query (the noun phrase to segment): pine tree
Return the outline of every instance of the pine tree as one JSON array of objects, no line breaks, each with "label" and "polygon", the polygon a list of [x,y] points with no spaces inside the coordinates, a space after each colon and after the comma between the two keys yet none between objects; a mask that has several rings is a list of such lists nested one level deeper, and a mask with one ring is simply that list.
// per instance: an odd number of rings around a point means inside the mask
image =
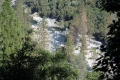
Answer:
[{"label": "pine tree", "polygon": [[[20,56],[24,56],[23,55],[22,51],[25,51],[23,50],[21,51],[22,48],[27,49],[22,45],[26,43],[22,42],[25,40],[25,28],[16,17],[15,15],[16,15],[13,9],[11,4],[11,0],[4,0],[2,7],[2,12],[0,14],[0,58],[1,56],[0,60],[3,62],[0,62],[0,76],[1,80],[3,79],[4,80],[10,80],[10,77],[13,80],[14,80],[12,76],[14,75],[14,79],[16,77],[18,76],[16,76],[14,71],[16,70],[20,70],[21,65],[20,64],[21,64],[23,64],[20,62],[26,58]],[[16,63],[17,64],[19,64],[17,67]],[[19,72],[15,73],[18,74],[19,74]],[[29,48],[31,47],[26,46]],[[11,71],[12,69],[12,73]]]},{"label": "pine tree", "polygon": [[21,0],[17,0],[16,3],[15,8],[16,16],[19,20],[19,22],[25,26],[27,29],[30,25],[29,24],[29,20],[28,15],[30,14],[26,13],[25,12],[25,6],[23,5],[23,1]]},{"label": "pine tree", "polygon": [[0,13],[2,10],[2,6],[3,0],[1,0],[0,3]]},{"label": "pine tree", "polygon": [[67,53],[68,57],[68,62],[73,63],[74,56],[73,51],[74,51],[73,48],[74,45],[73,40],[71,35],[70,33],[67,37],[66,47],[65,52]]},{"label": "pine tree", "polygon": [[49,51],[50,49],[50,47],[49,42],[50,44],[49,34],[47,29],[47,25],[45,24],[47,24],[45,19],[44,17],[41,23],[38,23],[38,27],[36,32],[35,35],[37,35],[36,40],[34,40],[38,43],[37,46],[41,48]]},{"label": "pine tree", "polygon": [[22,48],[22,43],[23,45],[22,39],[24,36],[24,28],[19,22],[17,18],[15,17],[15,13],[11,5],[11,4],[10,0],[4,0],[4,2],[2,6],[2,10],[3,9],[1,13],[0,14],[0,44],[1,52],[0,54],[2,54],[3,58],[4,61],[5,55],[8,56],[12,53],[13,53],[18,50]]}]

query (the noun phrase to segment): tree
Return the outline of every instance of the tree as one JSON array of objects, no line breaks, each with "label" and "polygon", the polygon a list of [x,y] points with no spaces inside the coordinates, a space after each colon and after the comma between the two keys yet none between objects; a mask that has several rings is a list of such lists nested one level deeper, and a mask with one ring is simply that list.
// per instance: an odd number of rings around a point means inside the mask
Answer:
[{"label": "tree", "polygon": [[2,6],[3,0],[1,0],[0,3],[0,13],[2,10]]},{"label": "tree", "polygon": [[97,65],[95,65],[94,70],[97,71],[102,71],[102,75],[100,77],[101,79],[112,80],[119,80],[120,78],[120,59],[119,61],[120,56],[119,51],[120,53],[120,41],[119,43],[120,39],[120,17],[119,13],[120,15],[120,8],[119,10],[120,3],[119,5],[120,1],[119,0],[113,1],[115,0],[108,1],[110,0],[101,0],[101,8],[104,10],[109,11],[107,12],[117,13],[118,20],[117,21],[113,20],[113,23],[108,26],[109,30],[110,29],[107,35],[107,41],[106,45],[102,45],[101,48],[102,53],[100,58],[97,59],[98,63],[97,61]]},{"label": "tree", "polygon": [[29,29],[29,25],[30,27],[29,23],[30,21],[28,20],[30,20],[29,16],[26,15],[29,15],[28,11],[26,11],[26,9],[24,5],[23,6],[24,1],[22,0],[17,0],[15,4],[17,5],[14,6],[15,10],[16,16],[19,20],[19,22],[25,26],[25,29]]},{"label": "tree", "polygon": [[[2,7],[2,12],[0,14],[0,57],[2,58],[0,58],[2,62],[0,62],[0,79],[3,80],[15,80],[19,78],[19,79],[23,80],[22,77],[26,76],[24,75],[25,73],[23,72],[24,74],[22,74],[22,70],[23,71],[27,69],[29,68],[26,68],[27,64],[26,59],[26,54],[25,54],[27,50],[27,53],[32,49],[29,45],[29,39],[30,39],[28,35],[24,35],[31,32],[32,31],[29,31],[25,33],[25,28],[16,17],[15,15],[16,15],[11,5],[11,0],[4,0]],[[27,40],[28,42],[26,42]]]},{"label": "tree", "polygon": [[92,71],[94,72],[87,72],[87,75],[85,80],[99,80],[100,72],[96,72]]},{"label": "tree", "polygon": [[70,33],[67,37],[66,45],[65,52],[66,52],[68,57],[68,61],[69,63],[73,63],[74,56],[73,51],[73,45],[74,47],[73,39]]},{"label": "tree", "polygon": [[76,80],[77,75],[78,75],[76,70],[72,68],[70,64],[68,63],[67,59],[67,55],[66,53],[56,52],[55,54],[53,53],[54,54],[49,54],[49,52],[45,51],[41,51],[40,54],[43,55],[38,57],[39,61],[43,61],[38,65],[38,67],[36,71],[38,75],[37,79],[44,80]]},{"label": "tree", "polygon": [[43,18],[41,23],[39,23],[38,28],[35,35],[37,34],[38,36],[36,41],[38,42],[38,47],[39,47],[46,50],[50,50],[50,44],[49,46],[50,40],[48,39],[49,35],[47,28],[47,24],[46,26],[47,23],[45,18]]},{"label": "tree", "polygon": [[77,78],[77,80],[84,80],[86,75],[86,71],[87,73],[86,69],[87,67],[85,58],[83,53],[81,52],[74,57],[75,58],[74,67],[74,68],[79,70],[79,74]]},{"label": "tree", "polygon": [[0,55],[1,53],[3,57],[3,62],[6,54],[6,56],[8,56],[12,53],[13,53],[18,50],[22,48],[22,43],[23,45],[22,39],[24,36],[24,27],[20,24],[18,19],[15,17],[15,13],[10,3],[11,3],[10,0],[4,0],[4,2],[2,6],[2,10],[3,9],[1,13],[0,14],[0,47],[1,51]]}]

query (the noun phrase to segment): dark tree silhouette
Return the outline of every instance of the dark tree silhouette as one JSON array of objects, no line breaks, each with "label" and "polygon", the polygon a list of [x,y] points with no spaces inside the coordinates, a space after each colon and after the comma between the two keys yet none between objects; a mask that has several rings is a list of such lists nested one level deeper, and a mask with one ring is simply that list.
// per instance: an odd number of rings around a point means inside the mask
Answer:
[{"label": "dark tree silhouette", "polygon": [[101,71],[102,73],[101,77],[99,78],[103,80],[103,79],[108,80],[119,80],[120,78],[120,59],[119,61],[120,57],[120,7],[119,9],[120,4],[120,0],[100,0],[101,8],[102,9],[108,11],[106,12],[116,13],[118,18],[118,20],[117,21],[113,20],[113,23],[107,27],[110,29],[107,35],[108,35],[107,37],[107,41],[106,45],[102,45],[101,47],[101,51],[102,53],[101,57],[97,59],[98,63],[97,61],[97,65],[94,66],[94,70],[97,71]]},{"label": "dark tree silhouette", "polygon": [[120,0],[99,0],[100,5],[101,9],[106,11],[109,12],[119,12],[120,10],[119,6],[120,8]]}]

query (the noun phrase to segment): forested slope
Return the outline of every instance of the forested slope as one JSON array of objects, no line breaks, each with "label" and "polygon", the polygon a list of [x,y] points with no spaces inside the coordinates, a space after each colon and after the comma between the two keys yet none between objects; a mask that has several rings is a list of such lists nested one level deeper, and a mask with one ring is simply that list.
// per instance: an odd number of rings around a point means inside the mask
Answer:
[{"label": "forested slope", "polygon": [[[19,6],[19,8],[15,7],[13,8],[10,1],[12,0],[4,0],[3,4],[2,5],[2,10],[0,13],[0,80],[65,80],[76,80],[78,73],[77,75],[77,70],[72,68],[70,63],[68,63],[67,58],[67,54],[62,52],[57,52],[52,54],[49,52],[39,48],[36,45],[37,42],[35,42],[31,39],[31,35],[32,31],[30,28],[29,23],[28,25],[29,21],[28,19],[28,24],[25,15],[26,17],[24,10],[20,8],[22,6]],[[16,10],[21,10],[21,12],[19,12]],[[16,11],[14,11],[15,8]]]},{"label": "forested slope", "polygon": [[57,19],[62,25],[63,23],[65,28],[66,27],[70,28],[70,26],[73,22],[77,22],[74,20],[78,19],[77,20],[79,19],[78,23],[74,26],[79,27],[81,28],[82,26],[83,25],[79,23],[81,22],[83,17],[82,18],[82,14],[84,14],[85,13],[87,21],[86,24],[87,29],[86,34],[90,34],[88,35],[93,36],[97,39],[100,40],[104,40],[106,36],[107,31],[106,26],[108,24],[107,22],[109,19],[110,15],[108,15],[105,11],[101,11],[99,8],[99,2],[96,0],[88,0],[90,1],[86,0],[27,0],[24,2],[31,11],[31,13],[38,12],[41,17],[47,17]]},{"label": "forested slope", "polygon": [[[98,0],[16,0],[16,5],[12,5],[15,11],[14,16],[7,19],[12,19],[10,25],[10,26],[14,25],[12,23],[16,24],[13,20],[15,19],[17,24],[16,25],[24,27],[26,29],[20,28],[24,30],[22,30],[18,29],[13,29],[14,30],[18,30],[17,34],[19,38],[20,36],[21,44],[17,44],[21,46],[19,50],[16,51],[13,46],[13,50],[17,53],[13,54],[10,49],[8,50],[7,49],[10,45],[6,46],[5,50],[8,51],[11,55],[12,56],[8,55],[10,57],[7,59],[12,60],[10,64],[9,63],[6,62],[5,68],[9,66],[9,65],[12,67],[7,71],[6,70],[6,75],[8,75],[9,71],[9,70],[13,70],[13,74],[10,74],[11,75],[16,74],[14,75],[20,76],[14,71],[13,67],[17,67],[19,64],[16,64],[20,62],[21,66],[22,67],[17,70],[25,69],[26,71],[24,75],[19,75],[22,76],[26,76],[29,71],[29,69],[35,69],[35,72],[30,72],[31,75],[35,74],[34,76],[30,76],[34,78],[34,79],[30,78],[32,80],[41,78],[41,80],[49,79],[50,80],[64,80],[62,79],[69,80],[85,80],[85,78],[87,74],[86,67],[87,69],[85,58],[86,53],[85,51],[87,48],[86,41],[86,37],[84,36],[88,35],[89,38],[94,38],[100,41],[101,41],[105,42],[107,31],[108,33],[107,25],[110,23],[111,19],[111,15],[106,13],[105,11],[101,11],[99,8],[99,4]],[[51,55],[51,53],[44,51],[38,48],[44,48],[44,46],[40,46],[45,43],[41,43],[41,45],[37,46],[31,42],[31,34],[29,38],[29,34],[33,31],[28,29],[31,25],[30,26],[30,21],[33,21],[32,20],[29,15],[33,14],[34,12],[38,13],[40,17],[45,18],[56,19],[62,26],[62,28],[67,29],[69,30],[69,34],[66,36],[66,40],[65,47],[59,48]],[[74,49],[77,44],[78,40],[80,40],[82,44],[81,50],[79,54],[77,55],[73,54]],[[3,17],[6,15],[10,15],[6,13],[4,16],[1,15],[5,13],[3,11],[0,15],[1,22],[0,26],[7,34],[7,32],[12,31],[12,29],[7,29],[2,28],[1,26],[5,25],[1,23],[3,23],[5,19]],[[99,73],[91,74],[93,73],[88,74],[87,78],[93,80],[89,76],[93,75],[93,77],[97,75]],[[20,35],[22,35],[22,31],[26,32],[24,33],[25,35],[21,37]],[[1,51],[1,55],[4,56],[4,51]],[[46,27],[46,24],[42,23],[45,24],[40,26],[42,27]],[[25,57],[19,54],[24,53]],[[1,70],[3,69],[2,62],[1,64]],[[11,36],[16,34],[12,33],[11,32]],[[25,53],[21,51],[24,51],[24,47],[26,52]],[[19,43],[19,41],[16,40],[16,43]],[[1,74],[0,77],[4,78]],[[5,5],[5,9],[7,10],[7,8]],[[13,62],[17,60],[19,62]],[[24,63],[22,66],[22,60]],[[65,72],[67,72],[63,75],[61,75]],[[7,37],[6,39],[5,37],[6,41],[7,43]],[[29,51],[27,53],[27,50],[31,50]],[[78,70],[78,75],[77,72],[77,71],[74,70]],[[10,44],[13,41],[11,40]],[[8,28],[8,23],[7,25],[6,25]],[[42,29],[43,31],[46,29]],[[32,64],[36,64],[35,66]],[[5,60],[8,61],[6,58]],[[24,61],[26,60],[29,62]],[[62,62],[66,61],[65,62],[65,63]],[[94,79],[97,80],[97,78]],[[10,0],[5,0],[8,1]],[[11,11],[11,6],[10,9]],[[20,34],[19,31],[19,30],[20,30]],[[81,36],[83,37],[78,37]],[[22,46],[20,45],[23,44]],[[20,47],[15,47],[18,48]],[[22,59],[20,58],[23,57]],[[0,4],[1,5],[1,1]],[[0,7],[1,10],[1,6]]]}]

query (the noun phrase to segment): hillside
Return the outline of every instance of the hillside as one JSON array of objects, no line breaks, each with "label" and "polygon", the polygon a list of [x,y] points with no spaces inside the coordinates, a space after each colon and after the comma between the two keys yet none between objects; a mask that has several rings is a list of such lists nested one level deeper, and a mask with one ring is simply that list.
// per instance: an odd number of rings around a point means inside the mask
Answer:
[{"label": "hillside", "polygon": [[[97,6],[97,1],[93,0],[89,1],[85,1],[85,2],[81,0],[81,1],[76,0],[72,1],[67,0],[67,1],[62,0],[40,1],[36,2],[31,0],[32,1],[25,2],[25,5],[27,5],[27,8],[31,9],[31,14],[38,13],[38,19],[34,17],[32,18],[37,21],[37,24],[39,24],[39,22],[43,22],[39,20],[45,17],[46,23],[47,21],[46,26],[48,29],[48,40],[47,38],[45,39],[50,41],[48,41],[49,47],[47,44],[47,50],[51,51],[60,50],[61,52],[61,49],[68,54],[68,58],[69,62],[73,65],[74,68],[78,69],[83,72],[84,72],[83,75],[79,75],[79,76],[82,80],[86,74],[86,69],[89,71],[91,71],[93,66],[95,62],[95,60],[100,52],[99,49],[101,44],[104,43],[105,43],[106,34],[108,30],[107,27],[111,20],[109,17],[111,16],[104,11],[102,11],[100,10],[98,4]],[[51,26],[60,28],[62,31],[56,31],[56,28],[51,28]],[[67,30],[67,34],[64,34],[64,29],[65,30]],[[49,32],[50,29],[55,29],[51,32],[53,33]],[[52,22],[51,22],[52,20],[56,20]],[[48,20],[50,19],[51,21]],[[61,34],[63,35],[60,35]],[[83,66],[80,66],[81,65]]]},{"label": "hillside", "polygon": [[[72,66],[72,68],[77,69],[79,75],[76,80],[86,80],[86,76],[88,76],[90,72],[91,74],[92,72],[92,67],[93,67],[95,63],[95,59],[98,58],[99,54],[101,53],[100,48],[101,45],[106,43],[106,40],[108,29],[107,27],[111,22],[113,18],[117,19],[115,14],[113,15],[109,14],[105,11],[101,11],[100,8],[98,0],[19,0],[11,0],[13,1],[11,6],[14,8],[16,17],[18,18],[20,23],[25,24],[26,28],[30,28],[33,32],[30,36],[32,40],[32,41],[36,42],[36,47],[34,48],[40,48],[46,50],[52,54],[56,53],[57,52],[65,53],[67,54],[67,58],[66,59]],[[1,0],[0,5],[0,11],[2,11],[1,6],[2,5]],[[94,73],[95,76],[100,73]]]},{"label": "hillside", "polygon": [[[68,1],[60,0],[36,0],[29,0],[27,1],[23,1],[23,2],[27,9],[27,13],[31,14],[38,13],[36,18],[34,15],[33,19],[30,20],[34,21],[32,22],[37,21],[37,24],[33,24],[34,28],[37,27],[39,27],[35,29],[38,31],[37,35],[35,34],[37,33],[33,34],[40,37],[37,37],[38,46],[39,44],[40,46],[40,47],[50,51],[51,52],[59,51],[66,52],[68,55],[68,61],[72,64],[74,68],[78,69],[83,72],[84,72],[83,75],[79,75],[79,76],[82,80],[86,74],[86,69],[88,69],[88,71],[91,71],[94,64],[95,59],[98,57],[98,53],[100,53],[99,48],[102,43],[106,43],[105,42],[106,35],[108,31],[107,26],[110,22],[111,20],[110,15],[108,15],[105,11],[101,11],[99,8],[98,2],[95,0],[88,1],[86,0],[85,1],[81,0],[66,0]],[[43,32],[42,28],[40,30],[40,27],[42,27],[45,28],[45,31]],[[64,34],[64,30],[65,32],[67,29],[67,34]],[[56,31],[59,30],[61,31]],[[44,35],[39,35],[42,34]]]}]

